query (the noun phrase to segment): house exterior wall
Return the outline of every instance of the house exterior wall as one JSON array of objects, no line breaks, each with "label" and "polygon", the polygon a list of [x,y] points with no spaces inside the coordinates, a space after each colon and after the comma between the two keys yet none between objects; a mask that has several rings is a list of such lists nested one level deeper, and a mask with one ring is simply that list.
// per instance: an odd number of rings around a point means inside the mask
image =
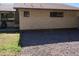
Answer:
[{"label": "house exterior wall", "polygon": [[[78,26],[78,20],[76,14],[78,12],[74,11],[70,11],[56,10],[41,10],[27,9],[19,9],[19,15],[20,19],[19,17],[20,22],[19,20],[20,24],[19,22],[20,28],[20,30],[24,30],[35,29],[49,29],[62,28],[77,28]],[[52,11],[59,11],[59,12],[63,11],[64,13],[64,17],[50,17],[50,12],[54,12]],[[23,15],[24,11],[30,11],[30,17],[24,17],[24,13]]]},{"label": "house exterior wall", "polygon": [[77,21],[78,25],[78,29],[79,27],[79,12],[77,12],[77,17],[78,23]]}]

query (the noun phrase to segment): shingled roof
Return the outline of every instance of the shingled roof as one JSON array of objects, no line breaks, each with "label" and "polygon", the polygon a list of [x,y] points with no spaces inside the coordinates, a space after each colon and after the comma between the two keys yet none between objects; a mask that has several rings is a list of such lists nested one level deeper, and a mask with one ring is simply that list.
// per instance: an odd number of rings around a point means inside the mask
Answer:
[{"label": "shingled roof", "polygon": [[67,5],[59,3],[16,3],[15,5],[14,3],[14,8],[24,8],[37,9],[59,9],[72,10],[79,10],[79,8]]},{"label": "shingled roof", "polygon": [[10,3],[0,3],[0,11],[17,11],[13,8],[14,6],[14,4]]},{"label": "shingled roof", "polygon": [[13,8],[25,8],[38,9],[59,9],[72,10],[79,10],[79,8],[67,5],[58,3],[13,3],[15,4],[11,3],[0,3],[0,11],[15,11],[17,10]]}]

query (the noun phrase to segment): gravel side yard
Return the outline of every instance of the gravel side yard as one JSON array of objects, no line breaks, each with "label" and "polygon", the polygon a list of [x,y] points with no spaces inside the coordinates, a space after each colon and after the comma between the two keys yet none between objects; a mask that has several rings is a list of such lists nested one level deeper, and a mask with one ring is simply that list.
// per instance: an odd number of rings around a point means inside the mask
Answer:
[{"label": "gravel side yard", "polygon": [[79,56],[79,42],[66,42],[64,43],[59,43],[55,44],[57,43],[53,44],[47,44],[43,45],[33,46],[24,47],[21,52],[20,55],[22,56],[26,56],[24,55],[29,56]]}]

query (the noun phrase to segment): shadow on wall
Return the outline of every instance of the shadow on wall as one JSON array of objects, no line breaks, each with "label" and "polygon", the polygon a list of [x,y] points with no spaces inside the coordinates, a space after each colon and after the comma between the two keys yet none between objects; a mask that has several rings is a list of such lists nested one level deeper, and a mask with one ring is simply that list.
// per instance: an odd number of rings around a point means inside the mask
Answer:
[{"label": "shadow on wall", "polygon": [[30,30],[32,31],[21,31],[20,34],[20,38],[19,45],[21,45],[21,47],[31,46],[38,45],[50,44],[57,43],[66,42],[79,41],[79,30],[77,29],[65,29],[61,30],[60,28],[60,30],[58,29],[56,30],[43,30],[39,31],[41,30],[35,31]]}]

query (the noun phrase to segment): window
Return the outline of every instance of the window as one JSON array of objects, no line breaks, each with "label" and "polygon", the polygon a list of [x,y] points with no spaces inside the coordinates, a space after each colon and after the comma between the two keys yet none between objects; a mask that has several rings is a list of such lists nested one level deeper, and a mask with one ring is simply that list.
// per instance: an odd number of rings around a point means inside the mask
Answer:
[{"label": "window", "polygon": [[1,13],[1,18],[14,18],[14,13],[10,12],[6,13]]},{"label": "window", "polygon": [[1,13],[1,18],[7,18],[7,14],[5,13]]},{"label": "window", "polygon": [[50,17],[64,17],[64,16],[63,12],[50,12]]},{"label": "window", "polygon": [[8,14],[7,12],[7,17],[10,18],[14,18],[14,13],[13,12],[9,12]]},{"label": "window", "polygon": [[29,17],[30,16],[30,12],[28,11],[24,11],[24,17]]},{"label": "window", "polygon": [[6,12],[8,13],[4,12],[6,13],[1,13],[1,21],[6,20],[6,21],[10,21],[10,22],[15,20],[14,17],[15,19],[14,14],[13,12]]}]

